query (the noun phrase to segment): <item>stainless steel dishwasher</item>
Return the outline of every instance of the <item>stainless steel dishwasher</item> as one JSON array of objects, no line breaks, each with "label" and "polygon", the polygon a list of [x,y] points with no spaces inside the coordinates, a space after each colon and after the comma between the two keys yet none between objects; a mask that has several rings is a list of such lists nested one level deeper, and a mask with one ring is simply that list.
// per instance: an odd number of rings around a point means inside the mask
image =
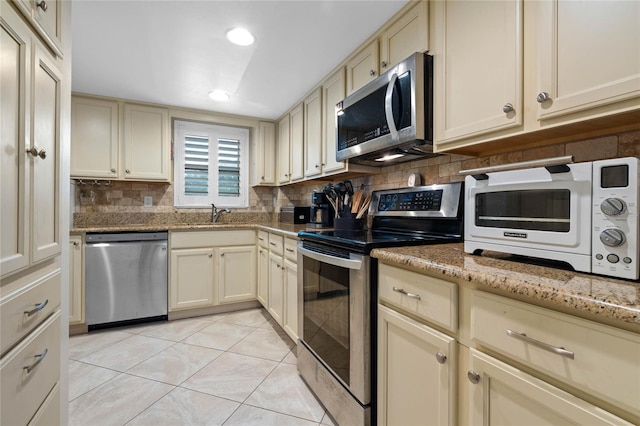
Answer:
[{"label": "stainless steel dishwasher", "polygon": [[130,323],[167,318],[168,269],[167,232],[130,232],[113,234],[87,234],[85,256],[86,322],[89,330]]}]

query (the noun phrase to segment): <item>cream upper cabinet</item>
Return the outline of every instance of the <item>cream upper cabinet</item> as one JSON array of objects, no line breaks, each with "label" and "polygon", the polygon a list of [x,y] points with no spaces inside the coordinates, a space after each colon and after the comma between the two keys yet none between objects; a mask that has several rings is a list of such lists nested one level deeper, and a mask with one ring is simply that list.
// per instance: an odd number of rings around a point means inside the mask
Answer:
[{"label": "cream upper cabinet", "polygon": [[115,179],[119,177],[119,137],[118,103],[115,101],[74,96],[72,100],[71,118],[72,122],[71,136],[72,140],[71,161],[71,176],[80,177]]},{"label": "cream upper cabinet", "polygon": [[290,113],[290,158],[290,170],[291,172],[290,181],[297,181],[304,178],[304,169],[305,165],[304,156],[304,124],[303,103],[299,103]]},{"label": "cream upper cabinet", "polygon": [[539,49],[538,118],[542,120],[627,99],[640,97],[640,1],[588,1],[580,2],[553,0],[539,3],[538,31]]},{"label": "cream upper cabinet", "polygon": [[52,60],[43,49],[36,45],[34,59],[34,67],[32,101],[32,118],[33,122],[29,155],[31,159],[31,241],[32,261],[37,262],[58,255],[61,250],[61,238],[59,226],[60,218],[60,195],[61,188],[59,174],[61,86],[62,76]]},{"label": "cream upper cabinet", "polygon": [[365,85],[374,79],[379,75],[379,57],[378,40],[376,39],[370,43],[359,52],[348,60],[346,66],[346,73],[347,77],[346,81],[347,95],[349,95]]},{"label": "cream upper cabinet", "polygon": [[214,254],[212,248],[194,248],[192,249],[172,249],[170,257],[169,309],[171,311],[194,308],[210,307],[215,305],[214,282]]},{"label": "cream upper cabinet", "polygon": [[253,185],[272,185],[276,183],[276,157],[275,124],[270,122],[265,122],[261,121],[259,124],[257,140],[257,144],[254,148],[252,154],[254,157]]},{"label": "cream upper cabinet", "polygon": [[428,2],[425,0],[418,0],[414,6],[383,30],[380,36],[380,74],[384,73],[387,69],[400,62],[416,52],[423,52],[429,50],[428,17]]},{"label": "cream upper cabinet", "polygon": [[346,94],[345,77],[345,69],[341,68],[326,79],[322,85],[322,99],[323,103],[322,126],[323,131],[322,136],[322,160],[322,167],[323,173],[338,171],[345,168],[345,162],[336,160],[337,125],[336,118],[336,104],[344,99]]},{"label": "cream upper cabinet", "polygon": [[523,51],[522,0],[507,0],[498,2],[482,1],[434,1],[434,86],[435,90],[434,109],[435,139],[440,143],[521,125],[523,118]]},{"label": "cream upper cabinet", "polygon": [[171,181],[171,147],[169,135],[169,115],[167,109],[142,105],[130,104],[125,103],[123,111],[123,149],[124,179],[138,180]]},{"label": "cream upper cabinet", "polygon": [[278,122],[278,167],[277,165],[278,173],[278,184],[289,183],[291,174],[290,167],[290,120],[289,113]]},{"label": "cream upper cabinet", "polygon": [[322,170],[322,89],[318,88],[304,100],[304,129],[305,177],[313,177],[321,174]]},{"label": "cream upper cabinet", "polygon": [[217,282],[218,292],[218,303],[226,303],[256,300],[256,249],[255,244],[250,246],[222,247],[217,249],[218,257],[218,278]]},{"label": "cream upper cabinet", "polygon": [[454,339],[395,311],[379,305],[378,314],[378,425],[450,425],[463,424],[455,422],[456,396],[456,343]]},{"label": "cream upper cabinet", "polygon": [[478,351],[470,348],[470,369],[467,373],[470,411],[468,420],[460,423],[472,425],[556,425],[562,424],[589,425],[632,425],[630,423],[555,387]]},{"label": "cream upper cabinet", "polygon": [[169,135],[169,114],[166,108],[126,103],[117,100],[99,99],[77,95],[72,97],[71,164],[71,177],[76,178],[95,178],[115,180],[154,181],[171,182],[171,143]]},{"label": "cream upper cabinet", "polygon": [[63,48],[61,40],[62,34],[62,9],[61,4],[63,0],[14,0],[13,2],[49,48],[59,57],[63,58]]},{"label": "cream upper cabinet", "polygon": [[72,235],[69,239],[69,324],[75,324],[84,323],[84,300],[83,257],[84,249],[82,241],[82,236],[78,235]]}]

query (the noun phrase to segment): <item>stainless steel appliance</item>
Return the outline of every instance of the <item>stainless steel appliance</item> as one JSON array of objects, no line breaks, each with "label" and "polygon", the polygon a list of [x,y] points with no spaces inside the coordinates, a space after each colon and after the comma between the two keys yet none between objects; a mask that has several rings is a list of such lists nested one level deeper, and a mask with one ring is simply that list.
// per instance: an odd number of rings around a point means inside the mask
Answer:
[{"label": "stainless steel appliance", "polygon": [[377,261],[368,255],[373,248],[453,242],[462,240],[463,215],[462,210],[462,183],[444,184],[373,192],[369,215],[373,217],[370,230],[301,231],[298,235],[298,281],[302,283],[300,328],[301,332],[297,365],[301,376],[338,423],[346,425],[375,425],[375,370],[377,279]]},{"label": "stainless steel appliance", "polygon": [[303,207],[293,206],[287,206],[285,207],[281,207],[280,212],[279,221],[281,222],[295,224],[304,224],[310,222],[311,218],[311,207],[307,206]]},{"label": "stainless steel appliance", "polygon": [[640,261],[638,243],[640,226],[638,207],[640,196],[638,159],[631,157],[572,164],[572,156],[508,165],[509,171],[503,167],[462,171],[471,175],[466,177],[467,211],[465,218],[465,252],[474,253],[489,250],[564,262],[570,265],[576,270],[629,279],[639,279]]},{"label": "stainless steel appliance", "polygon": [[134,233],[100,234],[87,234],[85,254],[86,320],[89,330],[145,320],[167,318],[168,257],[167,248],[167,232]]},{"label": "stainless steel appliance", "polygon": [[332,227],[335,214],[335,211],[328,199],[326,194],[322,191],[314,191],[311,196],[311,202],[312,204],[310,214],[310,226],[318,228],[328,228]]},{"label": "stainless steel appliance", "polygon": [[336,105],[337,133],[337,160],[348,160],[352,163],[358,163],[375,166],[386,165],[433,155],[432,138],[433,129],[432,94],[432,57],[422,53],[415,53]]}]

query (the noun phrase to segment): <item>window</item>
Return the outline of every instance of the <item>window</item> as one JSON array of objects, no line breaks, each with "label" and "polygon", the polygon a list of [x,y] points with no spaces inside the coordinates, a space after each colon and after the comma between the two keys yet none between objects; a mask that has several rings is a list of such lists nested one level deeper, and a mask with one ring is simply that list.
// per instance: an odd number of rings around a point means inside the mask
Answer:
[{"label": "window", "polygon": [[174,206],[179,207],[209,207],[213,203],[220,207],[248,207],[248,143],[249,133],[247,129],[182,121],[175,121],[174,126]]}]

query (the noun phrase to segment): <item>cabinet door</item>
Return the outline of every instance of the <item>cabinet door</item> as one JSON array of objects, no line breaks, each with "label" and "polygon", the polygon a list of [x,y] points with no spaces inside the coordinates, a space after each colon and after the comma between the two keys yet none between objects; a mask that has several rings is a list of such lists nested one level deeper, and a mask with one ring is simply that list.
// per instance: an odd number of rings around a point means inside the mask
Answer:
[{"label": "cabinet door", "polygon": [[268,250],[259,247],[258,252],[258,262],[257,269],[258,267],[257,276],[257,298],[264,308],[268,308],[269,277],[269,254]]},{"label": "cabinet door", "polygon": [[85,177],[114,179],[118,177],[118,146],[119,142],[118,131],[118,102],[96,99],[92,99],[73,96],[71,104],[71,176],[81,178]]},{"label": "cabinet door", "polygon": [[347,95],[351,94],[371,81],[378,76],[378,67],[379,59],[378,40],[374,40],[361,51],[351,58],[346,64],[347,84]]},{"label": "cabinet door", "polygon": [[124,179],[143,180],[170,181],[171,175],[171,164],[170,159],[171,151],[169,135],[169,118],[167,109],[133,104],[124,104],[123,137],[123,147]]},{"label": "cabinet door", "polygon": [[293,262],[285,259],[284,264],[284,317],[283,328],[295,343],[298,338],[298,294],[297,265]]},{"label": "cabinet door", "polygon": [[218,256],[219,260],[218,269],[218,303],[238,302],[256,299],[256,246],[237,246],[235,247],[222,247],[218,249]]},{"label": "cabinet door", "polygon": [[309,177],[319,175],[322,171],[322,89],[320,87],[304,100],[304,135],[305,167],[305,177]]},{"label": "cabinet door", "polygon": [[36,46],[34,58],[34,67],[32,99],[31,148],[34,154],[38,150],[38,155],[31,155],[32,174],[31,187],[32,198],[31,215],[31,239],[32,261],[36,262],[58,255],[61,251],[59,226],[60,220],[60,186],[59,171],[61,86],[62,74],[54,64],[52,59],[40,46]]},{"label": "cabinet door", "polygon": [[435,124],[435,138],[437,143],[495,131],[521,125],[523,118],[523,59],[522,0],[506,0],[497,2],[439,1],[434,3],[435,17],[434,75],[435,103],[438,107],[438,113],[434,114]]},{"label": "cabinet door", "polygon": [[29,110],[31,67],[31,36],[26,26],[4,1],[0,6],[2,10],[2,20],[0,20],[0,45],[2,53],[0,57],[0,102],[2,113],[0,121],[0,151],[0,175],[2,184],[0,186],[0,215],[2,222],[0,229],[0,274],[4,275],[25,267],[29,264],[29,199],[27,192],[30,185],[30,175],[29,170],[30,160],[25,150],[29,136]]},{"label": "cabinet door", "polygon": [[337,127],[336,114],[336,104],[345,98],[345,69],[341,68],[324,82],[322,89],[323,115],[322,117],[323,129],[322,139],[323,141],[323,155],[322,172],[326,173],[344,169],[345,167],[345,162],[336,160]]},{"label": "cabinet door", "polygon": [[290,114],[290,145],[291,155],[290,159],[291,181],[299,180],[304,178],[304,128],[303,103],[301,103],[293,109]]},{"label": "cabinet door", "polygon": [[60,0],[33,0],[33,17],[36,23],[37,28],[47,43],[51,46],[58,56],[62,56],[61,29],[62,25],[61,14]]},{"label": "cabinet door", "polygon": [[287,115],[278,122],[278,184],[289,182],[291,174],[290,169],[290,122],[289,115]]},{"label": "cabinet door", "polygon": [[538,25],[539,41],[539,73],[538,93],[546,92],[551,99],[538,104],[538,118],[544,119],[640,96],[640,1],[597,1],[575,2],[553,0],[539,3],[540,16]]},{"label": "cabinet door", "polygon": [[72,235],[69,239],[69,261],[70,265],[69,272],[69,324],[84,323],[84,291],[83,268],[83,252],[82,237],[78,235]]},{"label": "cabinet door", "polygon": [[183,249],[171,250],[169,294],[170,292],[169,311],[182,309],[207,307],[215,305],[214,290],[214,267],[213,248],[200,248],[198,249]]},{"label": "cabinet door", "polygon": [[258,146],[256,151],[257,159],[256,158],[257,168],[256,172],[258,184],[274,184],[276,181],[276,159],[275,154],[276,150],[275,133],[275,124],[268,122],[259,122],[258,139]]},{"label": "cabinet door", "polygon": [[422,0],[393,23],[380,35],[380,73],[384,73],[389,68],[405,59],[416,52],[421,52],[429,50],[428,29],[428,2]]},{"label": "cabinet door", "polygon": [[589,425],[627,425],[631,424],[601,409],[571,395],[547,383],[499,361],[474,349],[470,349],[469,387],[470,416],[469,425],[558,425],[562,424]]},{"label": "cabinet door", "polygon": [[284,279],[283,260],[282,256],[271,253],[269,253],[269,281],[268,304],[268,311],[277,323],[281,325],[283,324],[284,309]]},{"label": "cabinet door", "polygon": [[455,425],[456,357],[456,341],[450,337],[379,304],[378,311],[378,421],[380,425]]}]

